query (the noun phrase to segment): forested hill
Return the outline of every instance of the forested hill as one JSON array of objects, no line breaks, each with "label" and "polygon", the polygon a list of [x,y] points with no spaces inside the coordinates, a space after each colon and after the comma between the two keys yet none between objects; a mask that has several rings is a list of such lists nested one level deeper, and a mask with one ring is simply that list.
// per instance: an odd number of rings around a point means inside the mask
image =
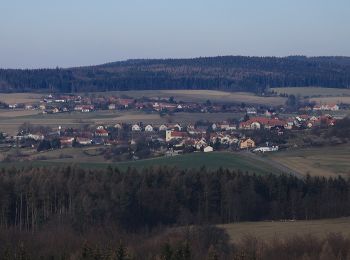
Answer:
[{"label": "forested hill", "polygon": [[94,66],[60,69],[46,69],[26,70],[0,69],[0,92],[33,91],[81,92],[94,91],[127,90],[166,89],[214,89],[240,91],[247,91],[261,93],[268,87],[301,86],[316,86],[346,88],[350,88],[350,57],[317,57],[291,56],[282,58],[270,57],[223,56],[219,57],[196,58],[190,59],[166,59],[130,60]]}]

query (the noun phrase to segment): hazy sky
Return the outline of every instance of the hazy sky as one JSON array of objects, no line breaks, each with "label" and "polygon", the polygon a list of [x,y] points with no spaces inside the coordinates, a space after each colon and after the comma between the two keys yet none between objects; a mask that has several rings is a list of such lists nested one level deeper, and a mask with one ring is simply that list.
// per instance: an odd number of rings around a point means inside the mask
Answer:
[{"label": "hazy sky", "polygon": [[283,56],[299,54],[310,55],[343,55],[350,56],[350,0],[172,0],[12,0],[0,0],[0,68],[16,68],[61,67],[96,64],[132,58],[155,58],[233,55]]}]

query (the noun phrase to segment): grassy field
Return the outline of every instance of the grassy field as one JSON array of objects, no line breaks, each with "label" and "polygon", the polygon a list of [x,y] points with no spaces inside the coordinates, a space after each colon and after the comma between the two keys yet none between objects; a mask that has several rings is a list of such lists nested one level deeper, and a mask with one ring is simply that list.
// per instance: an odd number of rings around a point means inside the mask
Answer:
[{"label": "grassy field", "polygon": [[146,97],[151,98],[168,98],[172,95],[175,99],[175,100],[191,102],[206,102],[209,98],[212,102],[221,103],[227,103],[232,102],[239,103],[244,102],[248,104],[256,104],[275,105],[279,105],[284,104],[286,99],[281,97],[264,97],[258,96],[252,93],[244,92],[230,92],[210,90],[142,90],[138,91],[124,91],[102,92],[92,93],[95,95],[107,95],[126,96],[136,98]]},{"label": "grassy field", "polygon": [[275,237],[284,238],[288,238],[297,235],[303,235],[310,234],[322,238],[331,233],[341,233],[346,236],[350,236],[350,218],[340,218],[338,219],[331,219],[308,221],[292,221],[284,222],[278,221],[250,222],[246,222],[230,224],[220,225],[218,226],[226,231],[230,238],[231,242],[236,242],[248,235],[252,235],[258,238],[260,238],[266,241],[274,239]]},{"label": "grassy field", "polygon": [[27,104],[31,104],[39,102],[40,98],[44,95],[43,94],[31,93],[0,93],[0,101],[3,102],[10,104],[20,103]]},{"label": "grassy field", "polygon": [[[88,156],[83,153],[83,149],[67,148],[63,149],[34,154],[29,158],[34,159],[38,159],[34,161],[16,162],[16,164],[10,163],[0,163],[0,167],[10,167],[14,166],[19,167],[23,167],[31,165],[38,166],[63,165],[74,164],[86,168],[105,168],[109,165],[125,170],[129,167],[133,167],[139,169],[146,168],[151,166],[155,167],[160,166],[177,167],[181,169],[188,169],[193,168],[198,169],[204,166],[208,169],[226,168],[263,174],[270,173],[282,173],[270,165],[252,158],[248,158],[237,153],[222,152],[206,153],[195,153],[170,157],[165,157],[116,163],[104,160],[103,156]],[[72,157],[60,159],[61,154]],[[43,157],[44,156],[46,160],[38,160]],[[91,148],[91,150],[97,149],[99,148]]]},{"label": "grassy field", "polygon": [[272,90],[276,91],[278,93],[286,94],[290,95],[291,94],[295,95],[299,95],[303,97],[307,96],[310,97],[319,97],[321,96],[332,97],[338,96],[336,97],[345,96],[350,96],[350,89],[331,88],[313,87],[286,87],[284,88],[273,88]]},{"label": "grassy field", "polygon": [[9,112],[0,112],[0,131],[4,131],[10,134],[16,134],[18,127],[25,122],[29,122],[34,125],[38,125],[49,126],[55,128],[59,126],[66,127],[76,127],[83,124],[100,125],[100,124],[109,125],[114,125],[121,122],[128,123],[137,123],[141,121],[145,123],[158,124],[168,123],[170,121],[178,123],[193,123],[200,119],[212,121],[220,121],[235,118],[237,119],[245,115],[238,113],[183,113],[176,113],[172,116],[161,117],[158,113],[145,113],[141,111],[97,111],[89,113],[71,112],[73,113],[44,114],[37,114],[39,111],[28,111],[28,114],[22,113],[24,114],[19,113],[15,114],[11,111]]},{"label": "grassy field", "polygon": [[303,174],[309,174],[315,176],[319,176],[334,177],[340,175],[350,177],[350,145],[342,145],[340,146],[325,147],[315,148],[303,149],[287,151],[283,151],[278,153],[272,153],[266,156],[267,158],[287,166],[287,167]]},{"label": "grassy field", "polygon": [[320,97],[310,98],[310,101],[315,102],[318,104],[339,104],[341,103],[346,104],[350,104],[350,96],[348,97],[343,96],[345,97],[337,96],[339,97]]}]

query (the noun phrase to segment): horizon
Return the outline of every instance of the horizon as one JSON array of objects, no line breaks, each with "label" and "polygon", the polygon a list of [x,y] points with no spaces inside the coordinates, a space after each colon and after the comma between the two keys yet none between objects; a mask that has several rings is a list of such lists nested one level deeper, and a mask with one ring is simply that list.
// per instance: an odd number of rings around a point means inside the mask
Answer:
[{"label": "horizon", "polygon": [[100,66],[114,63],[131,61],[142,60],[148,61],[153,60],[186,60],[191,59],[212,58],[235,57],[258,58],[281,58],[279,59],[295,57],[316,58],[320,58],[324,57],[329,58],[350,58],[350,56],[333,55],[311,56],[304,55],[300,54],[300,55],[275,56],[263,56],[241,55],[225,55],[207,56],[185,57],[179,57],[171,58],[173,57],[157,58],[134,58],[118,60],[112,61],[102,62],[98,64],[92,64],[84,65],[84,64],[76,66],[66,66],[68,67],[60,66],[47,67],[27,68],[10,68],[0,67],[1,70],[30,70],[53,69],[70,69],[87,67]]},{"label": "horizon", "polygon": [[159,0],[126,2],[107,0],[102,3],[79,0],[72,2],[67,0],[51,3],[41,0],[26,2],[16,0],[3,2],[0,19],[0,28],[2,35],[0,42],[0,68],[34,68],[77,67],[131,59],[151,59],[208,57],[229,55],[256,56],[274,56],[279,57],[299,55],[314,56],[350,56],[350,36],[345,33],[350,22],[348,12],[350,5],[348,1],[340,0],[335,4],[325,1],[312,0],[308,1],[297,0],[292,2],[276,0],[263,1],[253,0],[248,2],[223,0],[214,3],[208,0],[201,1],[195,0],[190,2],[182,0],[172,3]]}]

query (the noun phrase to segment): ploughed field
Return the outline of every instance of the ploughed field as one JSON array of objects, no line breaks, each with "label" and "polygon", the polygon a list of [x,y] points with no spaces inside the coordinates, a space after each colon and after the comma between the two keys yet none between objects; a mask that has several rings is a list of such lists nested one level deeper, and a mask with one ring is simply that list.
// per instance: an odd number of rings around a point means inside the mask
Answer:
[{"label": "ploughed field", "polygon": [[346,236],[350,236],[350,219],[348,216],[347,218],[329,219],[306,221],[272,221],[250,222],[244,222],[229,224],[217,225],[226,231],[230,238],[231,242],[238,242],[248,236],[253,236],[264,240],[265,241],[271,241],[275,238],[287,239],[296,236],[301,236],[310,234],[319,238],[323,238],[331,233],[340,233]]}]

